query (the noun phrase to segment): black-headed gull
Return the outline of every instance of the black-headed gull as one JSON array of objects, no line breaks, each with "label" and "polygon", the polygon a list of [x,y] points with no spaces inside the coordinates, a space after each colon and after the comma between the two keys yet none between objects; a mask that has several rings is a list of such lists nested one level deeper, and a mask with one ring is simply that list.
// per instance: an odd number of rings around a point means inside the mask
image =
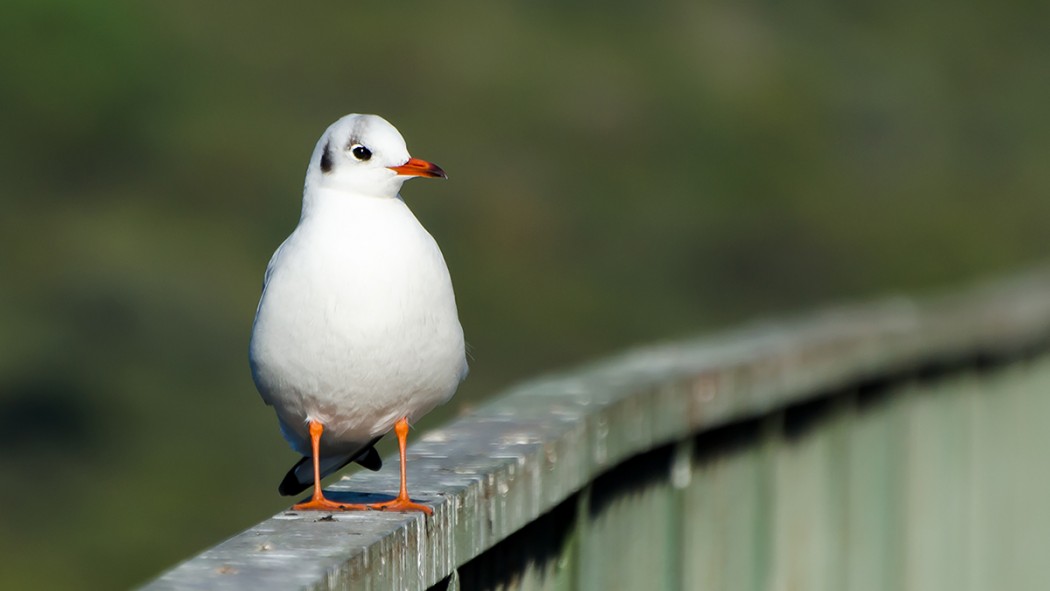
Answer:
[{"label": "black-headed gull", "polygon": [[[294,495],[314,485],[313,499],[292,509],[345,510],[364,509],[432,511],[429,507],[410,501],[405,480],[405,447],[409,424],[451,397],[467,373],[463,332],[458,317],[450,275],[438,245],[405,204],[399,192],[404,181],[415,176],[445,179],[445,172],[434,164],[411,157],[398,130],[380,116],[351,114],[330,125],[316,145],[306,174],[301,217],[296,228],[274,253],[267,268],[251,337],[250,358],[253,379],[264,400],[275,408],[284,437],[304,458],[290,470],[280,487],[281,494]],[[324,497],[320,479],[353,461],[377,470],[381,462],[372,445],[394,427],[400,450],[401,486],[396,500],[368,505],[332,502]]]}]

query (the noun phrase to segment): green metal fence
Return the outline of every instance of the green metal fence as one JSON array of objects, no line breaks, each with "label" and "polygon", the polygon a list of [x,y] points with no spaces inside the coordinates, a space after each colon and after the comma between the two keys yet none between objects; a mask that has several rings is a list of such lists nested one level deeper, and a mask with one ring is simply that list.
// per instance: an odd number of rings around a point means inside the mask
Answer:
[{"label": "green metal fence", "polygon": [[[786,322],[758,324],[714,337],[639,350],[566,374],[540,379],[510,391],[478,411],[426,436],[410,449],[409,476],[414,496],[435,506],[435,515],[373,513],[318,514],[283,512],[172,569],[147,586],[151,589],[506,589],[951,590],[1050,589],[1050,470],[1045,459],[1050,433],[1050,275],[1037,273],[925,302],[898,299],[826,311]],[[396,490],[396,470],[344,479],[332,488],[376,493]]]}]

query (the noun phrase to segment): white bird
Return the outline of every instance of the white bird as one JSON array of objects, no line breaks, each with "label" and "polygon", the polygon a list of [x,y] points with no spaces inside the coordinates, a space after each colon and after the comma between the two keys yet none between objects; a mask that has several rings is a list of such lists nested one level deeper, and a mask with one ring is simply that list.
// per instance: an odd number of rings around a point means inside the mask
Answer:
[{"label": "white bird", "polygon": [[[467,373],[464,341],[449,272],[439,247],[398,194],[404,181],[415,176],[447,178],[440,166],[410,157],[401,134],[387,120],[375,115],[350,114],[333,123],[317,142],[307,171],[300,223],[269,260],[249,346],[252,376],[263,399],[275,409],[284,437],[304,458],[290,470],[280,487],[281,494],[294,495],[314,485],[313,498],[293,509],[345,510],[369,509],[433,511],[427,506],[412,502],[407,494],[405,449],[408,425],[451,397]],[[396,500],[368,505],[337,503],[324,498],[320,479],[353,461],[375,470],[382,464],[372,445],[394,427],[400,450],[401,487]]]}]

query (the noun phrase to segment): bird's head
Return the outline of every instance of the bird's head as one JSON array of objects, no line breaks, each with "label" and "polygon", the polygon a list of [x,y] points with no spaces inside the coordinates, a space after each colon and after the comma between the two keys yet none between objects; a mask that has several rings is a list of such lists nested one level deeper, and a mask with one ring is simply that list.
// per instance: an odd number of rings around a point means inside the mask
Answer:
[{"label": "bird's head", "polygon": [[412,177],[447,178],[443,170],[430,162],[410,157],[404,139],[395,127],[380,116],[366,114],[350,114],[333,123],[320,138],[313,153],[307,175],[307,186],[330,189],[377,197],[392,197],[396,195],[404,181]]}]

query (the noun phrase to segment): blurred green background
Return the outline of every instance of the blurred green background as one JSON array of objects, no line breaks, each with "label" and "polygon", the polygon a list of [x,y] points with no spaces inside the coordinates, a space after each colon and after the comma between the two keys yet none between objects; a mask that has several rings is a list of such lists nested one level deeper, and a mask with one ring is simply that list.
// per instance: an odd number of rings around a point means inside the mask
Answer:
[{"label": "blurred green background", "polygon": [[401,129],[413,154],[444,166],[450,181],[408,183],[405,198],[441,244],[454,276],[463,323],[473,351],[473,372],[454,400],[418,425],[431,428],[518,380],[643,342],[687,335],[753,317],[899,290],[922,291],[1034,263],[1046,257],[1050,178],[1050,3],[762,1],[442,3],[108,2],[6,0],[0,10],[0,247],[0,589],[125,588],[288,505],[275,486],[295,458],[251,384],[246,349],[265,264],[297,221],[303,176],[314,142],[327,125],[346,112],[378,112]]}]

